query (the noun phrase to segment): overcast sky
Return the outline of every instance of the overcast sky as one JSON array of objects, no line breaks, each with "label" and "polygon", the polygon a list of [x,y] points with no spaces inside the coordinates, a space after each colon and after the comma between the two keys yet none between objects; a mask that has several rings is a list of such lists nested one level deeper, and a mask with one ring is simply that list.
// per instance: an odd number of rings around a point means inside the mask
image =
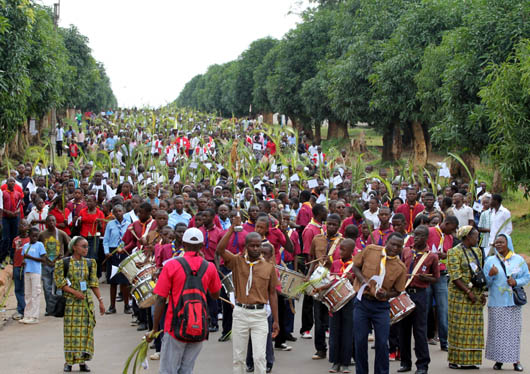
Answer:
[{"label": "overcast sky", "polygon": [[[174,100],[187,81],[197,74],[204,73],[209,65],[233,60],[255,40],[269,35],[279,39],[299,21],[299,17],[288,12],[301,10],[306,1],[296,0],[143,0],[61,0],[60,26],[67,27],[71,24],[76,25],[82,34],[89,38],[94,57],[105,65],[120,106],[160,106]],[[38,0],[42,4],[51,6],[56,0]]]}]

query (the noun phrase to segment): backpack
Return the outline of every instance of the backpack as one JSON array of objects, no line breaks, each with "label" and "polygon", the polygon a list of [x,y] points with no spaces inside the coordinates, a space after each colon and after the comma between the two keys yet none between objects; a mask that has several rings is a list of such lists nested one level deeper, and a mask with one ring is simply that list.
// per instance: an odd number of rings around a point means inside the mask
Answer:
[{"label": "backpack", "polygon": [[184,258],[180,257],[175,259],[179,262],[185,272],[186,278],[183,288],[179,297],[178,304],[173,307],[173,317],[171,323],[171,331],[173,331],[176,339],[185,342],[199,342],[208,339],[209,330],[208,327],[208,311],[205,291],[202,283],[202,279],[209,265],[207,261],[203,259],[202,263],[198,271],[192,271],[187,261]]}]

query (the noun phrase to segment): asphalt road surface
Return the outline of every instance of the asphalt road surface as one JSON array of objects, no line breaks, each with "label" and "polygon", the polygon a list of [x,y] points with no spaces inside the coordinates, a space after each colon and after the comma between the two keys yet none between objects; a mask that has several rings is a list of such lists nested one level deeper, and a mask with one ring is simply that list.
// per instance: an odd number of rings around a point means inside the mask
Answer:
[{"label": "asphalt road surface", "polygon": [[[11,374],[62,373],[64,363],[62,329],[62,319],[42,316],[39,325],[24,325],[9,319],[0,330],[0,373]],[[112,315],[98,316],[95,331],[95,354],[92,361],[88,362],[93,373],[105,373],[115,374],[122,373],[125,361],[140,340],[143,334],[130,325],[131,317],[123,314],[123,303],[118,303],[118,314]],[[299,340],[291,344],[294,350],[287,352],[275,351],[276,360],[272,373],[286,374],[301,373],[308,374],[327,373],[330,365],[326,360],[312,361],[311,357],[314,352],[313,340]],[[228,374],[232,373],[232,341],[221,343],[217,341],[220,332],[211,334],[209,342],[205,342],[195,368],[195,373],[205,373]],[[447,367],[446,352],[441,351],[439,346],[430,346],[431,358],[430,373],[455,373],[463,371],[452,370]],[[526,333],[530,314],[530,308],[526,305],[523,309],[523,328],[521,360],[523,365],[530,365],[530,334]],[[150,361],[149,370],[140,370],[139,373],[158,373],[158,361]],[[492,372],[493,362],[484,361],[479,373]],[[14,298],[10,297],[5,315],[12,315],[14,306]],[[108,285],[104,284],[100,287],[108,307]],[[399,367],[399,362],[390,362],[390,373],[395,373]],[[374,350],[370,349],[370,366],[373,373]],[[299,313],[296,317],[295,332],[298,331],[300,320]],[[513,371],[512,365],[505,365],[504,371]],[[41,314],[43,313],[44,301],[42,297]],[[297,309],[301,309],[301,302],[298,302]],[[79,369],[74,366],[74,373]],[[148,354],[155,352],[151,349]],[[485,318],[487,313],[485,307]]]}]

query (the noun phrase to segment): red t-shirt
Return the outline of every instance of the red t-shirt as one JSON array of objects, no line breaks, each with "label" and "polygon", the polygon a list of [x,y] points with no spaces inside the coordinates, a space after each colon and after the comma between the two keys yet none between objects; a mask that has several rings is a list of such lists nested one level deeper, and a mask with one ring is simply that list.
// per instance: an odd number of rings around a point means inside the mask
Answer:
[{"label": "red t-shirt", "polygon": [[96,208],[96,213],[92,214],[88,214],[88,208],[83,208],[78,216],[81,217],[81,228],[80,235],[84,237],[95,236],[97,229],[97,224],[96,219],[104,219],[105,217],[103,212],[98,208]]},{"label": "red t-shirt", "polygon": [[313,224],[308,224],[303,231],[302,235],[303,249],[303,254],[308,254],[310,253],[311,245],[313,238],[317,235],[325,233],[325,230],[316,226]]},{"label": "red t-shirt", "polygon": [[293,245],[293,253],[288,252],[284,248],[283,254],[284,260],[285,262],[289,262],[294,261],[296,255],[297,255],[301,254],[301,250],[299,238],[299,235],[297,231],[293,229],[289,229],[289,238],[290,238]]},{"label": "red t-shirt", "polygon": [[297,215],[296,222],[297,225],[303,226],[307,226],[313,217],[311,204],[307,202],[303,203]]},{"label": "red t-shirt", "polygon": [[344,235],[345,234],[345,230],[347,226],[352,224],[357,226],[360,230],[361,223],[362,225],[363,220],[361,219],[358,221],[355,220],[353,216],[350,216],[343,221],[341,226],[339,230],[340,233]]},{"label": "red t-shirt", "polygon": [[[159,277],[155,288],[154,293],[164,298],[170,297],[164,323],[164,332],[169,334],[174,338],[176,338],[171,328],[171,324],[173,317],[173,308],[177,306],[185,281],[185,274],[183,268],[177,260],[173,259],[165,264]],[[219,291],[221,287],[220,279],[216,268],[213,263],[209,263],[206,272],[202,278],[202,282],[205,292],[215,293]],[[195,253],[189,252],[185,252],[184,257],[193,271],[198,271],[202,263],[203,258]]]},{"label": "red t-shirt", "polygon": [[385,246],[387,240],[390,234],[394,231],[392,226],[390,226],[390,228],[382,230],[381,229],[375,230],[373,230],[371,234],[368,238],[367,241],[367,245],[374,244],[381,246]]},{"label": "red t-shirt", "polygon": [[397,208],[396,213],[401,213],[405,216],[407,224],[407,233],[411,232],[413,229],[413,224],[415,217],[425,209],[425,207],[421,204],[417,202],[412,206],[409,205],[407,201],[405,203],[401,205]]},{"label": "red t-shirt", "polygon": [[[446,253],[453,247],[453,235],[446,235],[442,233],[440,227],[429,227],[429,234],[427,242],[427,246],[429,251],[436,253],[442,250]],[[439,266],[439,270],[443,271],[447,270],[446,263],[447,258],[444,262],[440,261]]]},{"label": "red t-shirt", "polygon": [[26,243],[29,243],[30,239],[29,236],[25,238],[23,238],[19,236],[17,236],[13,241],[12,246],[14,249],[14,267],[21,267],[23,262],[23,258],[22,251],[23,248]]},{"label": "red t-shirt", "polygon": [[214,225],[212,229],[207,231],[203,225],[198,229],[203,233],[204,237],[204,244],[202,250],[205,259],[209,261],[213,261],[215,257],[215,252],[218,244],[222,238],[224,234],[223,230]]},{"label": "red t-shirt", "polygon": [[49,214],[54,216],[56,219],[56,224],[58,225],[66,222],[67,226],[65,227],[61,227],[60,229],[70,236],[71,235],[71,231],[69,225],[68,227],[68,217],[70,214],[70,210],[67,208],[64,209],[64,215],[59,209],[55,208],[50,211],[49,210]]}]

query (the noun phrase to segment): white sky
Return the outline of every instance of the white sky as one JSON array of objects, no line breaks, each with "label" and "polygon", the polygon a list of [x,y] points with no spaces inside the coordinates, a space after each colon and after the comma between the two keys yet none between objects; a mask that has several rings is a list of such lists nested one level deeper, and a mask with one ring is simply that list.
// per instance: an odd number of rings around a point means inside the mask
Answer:
[{"label": "white sky", "polygon": [[[139,106],[159,106],[174,101],[187,81],[197,74],[204,73],[209,65],[227,62],[234,59],[249,46],[252,41],[269,35],[279,39],[300,20],[295,14],[288,15],[289,11],[301,11],[306,0],[191,0],[62,0],[59,25],[63,27],[75,24],[81,33],[89,38],[93,56],[104,64],[120,106],[124,107]],[[58,0],[36,0],[42,4],[50,6]]]}]

